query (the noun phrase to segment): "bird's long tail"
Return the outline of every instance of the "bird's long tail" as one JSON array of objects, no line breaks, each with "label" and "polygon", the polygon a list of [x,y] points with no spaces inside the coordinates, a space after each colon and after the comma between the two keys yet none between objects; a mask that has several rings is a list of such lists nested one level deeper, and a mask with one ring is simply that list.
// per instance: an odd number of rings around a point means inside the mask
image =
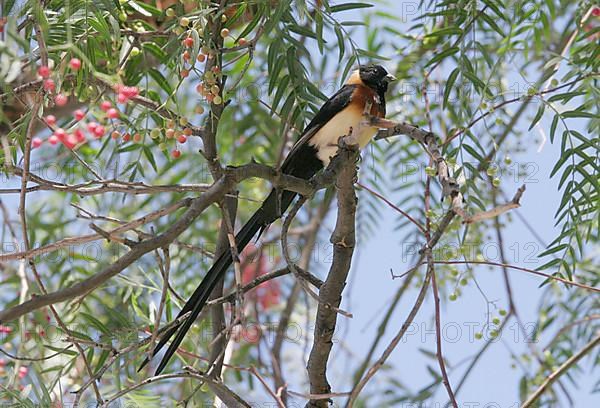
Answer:
[{"label": "bird's long tail", "polygon": [[[231,251],[225,250],[216,260],[192,295],[179,313],[179,317],[191,311],[191,313],[184,321],[168,330],[162,337],[154,349],[152,356],[159,352],[172,336],[176,335],[162,359],[156,371],[156,375],[160,374],[183,340],[187,332],[205,305],[212,291],[231,265],[232,259]],[[258,232],[262,232],[266,227],[278,218],[290,205],[295,196],[292,192],[286,191],[282,193],[278,204],[278,194],[273,190],[262,205],[236,235],[236,243],[237,249],[240,253]],[[138,372],[150,361],[147,357],[140,367]]]}]

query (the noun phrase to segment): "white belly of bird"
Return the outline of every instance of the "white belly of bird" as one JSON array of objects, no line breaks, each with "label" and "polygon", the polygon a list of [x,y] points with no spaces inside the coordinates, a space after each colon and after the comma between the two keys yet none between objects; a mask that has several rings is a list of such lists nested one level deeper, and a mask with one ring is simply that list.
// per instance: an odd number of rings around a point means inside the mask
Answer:
[{"label": "white belly of bird", "polygon": [[317,149],[317,156],[323,162],[326,167],[329,163],[331,158],[337,153],[338,145],[338,141],[340,137],[349,135],[352,128],[352,135],[347,141],[348,144],[358,144],[361,149],[366,146],[377,132],[377,128],[361,124],[366,119],[363,115],[358,115],[349,108],[335,115],[332,119],[331,119],[310,139],[309,144]]}]

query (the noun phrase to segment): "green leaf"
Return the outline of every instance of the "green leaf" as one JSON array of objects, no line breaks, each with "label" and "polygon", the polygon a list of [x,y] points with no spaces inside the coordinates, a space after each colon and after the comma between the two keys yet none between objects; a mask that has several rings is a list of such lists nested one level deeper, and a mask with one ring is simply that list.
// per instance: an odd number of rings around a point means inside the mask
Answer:
[{"label": "green leaf", "polygon": [[459,47],[454,46],[456,47],[451,47],[441,52],[436,54],[430,61],[429,60],[425,66],[426,67],[427,67],[436,63],[450,56],[455,54],[460,50]]},{"label": "green leaf", "polygon": [[320,10],[318,10],[315,14],[315,28],[317,38],[317,42],[320,54],[323,55],[325,41],[323,37],[323,16]]},{"label": "green leaf", "polygon": [[438,30],[437,30],[426,35],[425,34],[425,38],[439,37],[444,36],[458,35],[462,35],[463,31],[460,27],[448,27]]},{"label": "green leaf", "polygon": [[592,113],[579,110],[573,110],[571,111],[567,111],[562,113],[563,118],[587,118],[594,119],[598,116]]},{"label": "green leaf", "polygon": [[333,6],[331,6],[329,10],[332,13],[356,9],[369,8],[374,6],[372,4],[364,3],[342,3],[344,4],[340,4]]},{"label": "green leaf", "polygon": [[86,320],[94,327],[99,330],[104,334],[110,334],[111,332],[102,322],[92,315],[85,312],[79,312],[79,316],[80,314]]},{"label": "green leaf", "polygon": [[345,40],[342,31],[340,27],[336,25],[334,29],[337,38],[338,58],[338,62],[341,62],[345,54]]},{"label": "green leaf", "polygon": [[131,0],[125,4],[127,4],[127,5],[139,13],[146,17],[149,17],[153,15],[158,16],[162,14],[160,10],[159,10],[154,7],[141,3],[139,3],[133,0]]},{"label": "green leaf", "polygon": [[166,93],[167,95],[171,95],[173,93],[173,89],[166,78],[165,78],[161,72],[154,68],[152,68],[148,70],[149,74]]},{"label": "green leaf", "polygon": [[143,151],[144,155],[148,160],[155,171],[158,171],[158,167],[156,162],[152,151],[147,145],[143,145]]},{"label": "green leaf", "polygon": [[151,42],[144,42],[146,43],[142,43],[142,48],[150,53],[155,56],[158,60],[163,61],[168,57],[168,54],[160,47],[155,43]]},{"label": "green leaf", "polygon": [[311,38],[316,39],[318,38],[316,34],[311,30],[305,27],[295,24],[291,24],[287,26],[289,30],[297,34],[299,34],[303,36]]},{"label": "green leaf", "polygon": [[544,257],[546,256],[560,251],[563,250],[568,247],[568,244],[562,244],[554,247],[550,248],[543,252],[538,255],[538,257]]},{"label": "green leaf", "polygon": [[[246,37],[258,24],[263,17],[264,14],[260,12],[260,9],[259,12],[257,12],[252,20],[244,29],[239,35],[239,37]],[[273,28],[270,25],[269,28]]]},{"label": "green leaf", "polygon": [[446,82],[444,91],[443,100],[443,107],[445,108],[446,106],[454,84],[460,72],[460,68],[455,68],[450,74]]},{"label": "green leaf", "polygon": [[533,120],[528,129],[530,131],[539,121],[542,117],[545,110],[546,105],[545,103],[541,103],[535,116]]},{"label": "green leaf", "polygon": [[504,32],[503,31],[490,16],[484,13],[481,13],[480,16],[491,28],[499,34],[502,39],[506,36]]},{"label": "green leaf", "polygon": [[469,154],[475,158],[481,163],[484,161],[484,157],[479,154],[473,147],[467,144],[463,144],[462,146]]},{"label": "green leaf", "polygon": [[365,56],[372,59],[376,59],[385,61],[389,61],[391,59],[390,58],[383,56],[371,51],[359,48],[358,47],[357,52],[360,56]]},{"label": "green leaf", "polygon": [[553,119],[550,130],[550,139],[551,143],[554,143],[554,139],[557,126],[560,115],[558,114],[556,114]]}]

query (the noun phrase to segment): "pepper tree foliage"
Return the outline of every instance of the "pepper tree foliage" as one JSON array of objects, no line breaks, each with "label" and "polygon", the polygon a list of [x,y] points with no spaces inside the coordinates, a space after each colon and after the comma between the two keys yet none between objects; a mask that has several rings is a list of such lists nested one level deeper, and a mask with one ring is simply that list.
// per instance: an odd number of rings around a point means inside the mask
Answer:
[{"label": "pepper tree foliage", "polygon": [[[600,199],[599,156],[599,16],[591,2],[547,1],[457,1],[385,4],[271,0],[217,3],[205,1],[2,1],[1,61],[3,170],[6,189],[19,189],[23,160],[31,118],[55,115],[58,127],[72,133],[83,124],[72,118],[73,110],[84,109],[86,123],[97,121],[107,132],[98,139],[84,129],[84,143],[49,145],[53,127],[38,121],[32,133],[44,143],[31,153],[30,171],[55,189],[27,194],[27,232],[31,248],[90,233],[90,221],[107,230],[197,193],[167,190],[138,195],[124,191],[82,195],[80,188],[103,185],[97,179],[170,186],[213,182],[209,166],[200,153],[201,141],[185,128],[210,124],[212,113],[225,103],[218,129],[218,155],[222,164],[237,165],[255,161],[276,165],[312,115],[358,63],[383,62],[400,81],[390,92],[388,117],[432,129],[440,141],[454,176],[461,182],[467,211],[478,212],[503,202],[514,193],[517,184],[504,187],[511,176],[528,183],[530,156],[544,138],[561,149],[550,174],[537,174],[562,192],[560,202],[543,204],[556,208],[557,237],[544,237],[540,271],[593,286],[600,284],[597,249]],[[185,295],[189,295],[210,263],[221,215],[217,207],[208,210],[165,251],[139,259],[122,273],[84,296],[53,306],[70,331],[66,333],[46,307],[3,327],[2,398],[28,406],[38,402],[50,404],[85,386],[82,399],[108,398],[150,375],[135,370],[145,356],[143,346],[115,354],[153,332],[167,263],[172,291],[167,291],[161,325],[173,319]],[[540,289],[543,294],[536,337],[547,340],[514,359],[520,373],[519,390],[522,400],[577,350],[597,335],[600,304],[590,293],[548,280]],[[361,164],[360,182],[377,188],[423,225],[429,222],[434,230],[448,206],[435,182],[431,183],[432,209],[424,211],[424,189],[432,169],[420,145],[401,137],[372,144]],[[49,292],[68,287],[101,271],[128,250],[121,243],[104,238],[32,257],[31,264],[18,259],[2,263],[2,308],[14,306],[40,291],[30,271],[33,264]],[[481,248],[512,222],[523,222],[512,212],[495,224],[493,220],[466,226],[455,220],[444,234],[437,260],[486,261]],[[426,401],[444,390],[430,354],[424,353],[423,363],[431,366],[431,383],[418,390],[407,389],[389,369],[360,395],[362,404],[394,404],[400,401]],[[213,394],[196,380],[179,379],[128,391],[123,398],[148,407],[168,400],[204,401]],[[272,383],[267,342],[241,341],[235,345],[229,363],[240,368],[254,366]],[[384,202],[359,187],[358,243],[376,239]],[[460,298],[463,285],[477,285],[474,272],[484,265],[437,265],[441,291],[451,299]],[[6,195],[3,230],[4,254],[26,250],[17,213],[18,194]],[[287,277],[269,293],[274,298],[258,313],[247,311],[249,321],[277,322],[294,279]],[[245,220],[269,187],[263,181],[240,183],[238,219]],[[243,395],[267,395],[249,370],[229,369],[223,381]],[[182,347],[202,355],[212,340],[208,319],[197,323]],[[123,235],[135,241],[163,232],[181,213],[172,212]],[[551,388],[540,401],[548,405],[569,397],[581,372],[574,365],[560,387]],[[269,253],[268,268],[281,264],[277,231],[269,231],[258,253]],[[418,230],[401,215],[397,216],[398,242],[423,242]],[[516,314],[489,301],[490,342],[500,323]],[[329,194],[318,194],[299,218],[305,222],[331,203]],[[47,57],[56,90],[45,90],[36,73]],[[135,88],[144,99],[118,100],[118,84]],[[299,301],[294,316],[309,323],[312,308]],[[102,105],[106,100],[121,111],[117,119],[108,119]],[[97,396],[87,381],[102,370],[107,370],[97,384]],[[38,112],[30,110],[36,94],[44,98]],[[357,380],[350,375],[335,385],[339,390]],[[303,365],[284,362],[286,372],[303,370]],[[204,71],[207,63],[215,58],[220,70]],[[597,351],[582,362],[599,365]],[[73,57],[82,61],[80,70],[68,66]],[[218,78],[226,78],[224,89],[213,89]],[[202,362],[187,358],[183,363],[202,367]],[[56,97],[60,93],[69,99],[64,107]],[[326,243],[326,228],[316,235]],[[327,270],[313,266],[320,277]],[[522,165],[511,157],[525,158]],[[299,247],[308,243],[301,235]]]}]

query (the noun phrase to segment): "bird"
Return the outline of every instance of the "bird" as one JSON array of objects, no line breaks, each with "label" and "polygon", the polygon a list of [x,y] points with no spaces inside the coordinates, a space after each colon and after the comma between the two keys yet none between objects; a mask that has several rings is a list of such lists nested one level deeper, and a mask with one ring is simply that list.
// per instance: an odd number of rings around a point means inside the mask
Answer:
[{"label": "bird", "polygon": [[[385,96],[389,83],[397,79],[380,64],[360,65],[354,70],[342,87],[325,102],[304,130],[285,158],[280,169],[282,173],[307,180],[329,165],[331,158],[337,153],[339,137],[351,134],[353,142],[361,148],[365,147],[377,132],[378,128],[367,121],[371,117],[385,119],[386,111]],[[223,251],[214,263],[179,313],[178,318],[190,312],[189,316],[171,328],[160,338],[151,355],[155,355],[174,337],[156,370],[156,375],[160,374],[176,351],[207,301],[215,286],[225,274],[233,262],[231,251]],[[287,190],[280,191],[273,189],[262,204],[236,235],[235,240],[237,249],[241,252],[255,236],[259,237],[266,228],[284,214],[298,194]],[[148,356],[137,371],[142,369],[149,361]]]}]

